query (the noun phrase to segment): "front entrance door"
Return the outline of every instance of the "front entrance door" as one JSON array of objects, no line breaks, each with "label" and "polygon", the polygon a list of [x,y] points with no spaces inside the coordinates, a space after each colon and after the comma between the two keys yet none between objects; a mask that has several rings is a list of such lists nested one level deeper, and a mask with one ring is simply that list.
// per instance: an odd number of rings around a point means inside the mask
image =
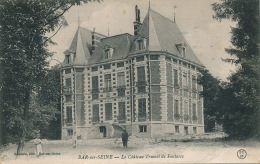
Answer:
[{"label": "front entrance door", "polygon": [[185,135],[188,135],[188,127],[185,126],[184,129]]},{"label": "front entrance door", "polygon": [[106,136],[106,128],[107,127],[103,126],[98,127],[100,128],[100,136],[105,138]]}]

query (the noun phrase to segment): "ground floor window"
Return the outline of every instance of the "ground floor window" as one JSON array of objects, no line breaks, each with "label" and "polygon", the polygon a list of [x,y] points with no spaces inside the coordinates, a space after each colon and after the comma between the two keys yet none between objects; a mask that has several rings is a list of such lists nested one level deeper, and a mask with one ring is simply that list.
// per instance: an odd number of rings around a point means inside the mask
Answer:
[{"label": "ground floor window", "polygon": [[67,135],[70,136],[74,135],[73,134],[73,130],[72,129],[68,129],[67,131]]},{"label": "ground floor window", "polygon": [[147,132],[147,126],[145,125],[143,126],[139,126],[139,132],[142,133]]},{"label": "ground floor window", "polygon": [[197,134],[197,128],[195,127],[193,127],[193,133],[196,134]]},{"label": "ground floor window", "polygon": [[178,133],[179,133],[179,126],[175,126],[175,132]]}]

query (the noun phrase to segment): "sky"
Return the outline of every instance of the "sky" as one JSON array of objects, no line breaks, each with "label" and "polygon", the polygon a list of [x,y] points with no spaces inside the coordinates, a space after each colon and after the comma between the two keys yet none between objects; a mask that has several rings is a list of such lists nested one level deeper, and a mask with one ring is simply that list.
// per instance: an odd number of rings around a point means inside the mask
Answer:
[{"label": "sky", "polygon": [[[231,27],[237,26],[236,24],[227,20],[223,20],[220,22],[212,18],[213,12],[211,4],[219,0],[150,0],[150,5],[152,9],[164,16],[172,20],[174,19],[174,9],[175,11],[176,23],[186,39],[199,59],[210,72],[213,76],[226,81],[228,76],[233,72],[235,72],[235,66],[224,62],[220,59],[230,58],[230,55],[225,52],[225,48],[228,48],[232,46],[230,42],[231,34]],[[69,25],[60,29],[60,31],[51,39],[58,44],[55,46],[49,46],[49,51],[56,52],[53,58],[61,62],[64,60],[64,56],[63,52],[68,49],[71,43],[80,22],[80,26],[91,30],[95,27],[95,31],[102,34],[111,36],[123,33],[129,33],[133,35],[134,28],[133,27],[133,23],[135,19],[135,4],[140,9],[141,21],[143,20],[148,10],[149,2],[148,0],[105,0],[99,3],[97,2],[89,3],[79,6],[74,6],[64,15]],[[51,65],[58,64],[53,59],[50,63]]]}]

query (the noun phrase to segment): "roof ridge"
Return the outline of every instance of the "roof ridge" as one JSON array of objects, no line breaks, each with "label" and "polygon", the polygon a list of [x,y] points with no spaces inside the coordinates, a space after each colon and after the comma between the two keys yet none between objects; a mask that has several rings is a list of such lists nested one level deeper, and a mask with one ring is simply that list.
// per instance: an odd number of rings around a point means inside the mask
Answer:
[{"label": "roof ridge", "polygon": [[101,35],[105,37],[108,37],[105,35],[92,30],[87,29],[89,28],[81,27],[77,27],[84,30],[86,30],[92,33],[93,32],[97,34]]},{"label": "roof ridge", "polygon": [[127,33],[122,33],[124,34],[119,34],[107,37],[103,38],[101,38],[101,40],[110,39],[110,38],[122,36],[126,35],[130,35],[133,36],[131,34]]},{"label": "roof ridge", "polygon": [[170,21],[176,24],[177,26],[176,22],[175,22],[172,20],[161,14],[152,9],[150,10],[157,14]]}]

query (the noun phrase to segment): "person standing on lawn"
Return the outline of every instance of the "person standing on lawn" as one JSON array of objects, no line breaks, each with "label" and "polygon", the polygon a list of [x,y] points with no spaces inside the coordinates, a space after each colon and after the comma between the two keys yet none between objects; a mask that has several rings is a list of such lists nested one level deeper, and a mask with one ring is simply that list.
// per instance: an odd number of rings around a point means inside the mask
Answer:
[{"label": "person standing on lawn", "polygon": [[36,138],[35,138],[33,142],[36,147],[36,154],[38,158],[42,153],[42,142],[40,138],[40,137],[39,133]]},{"label": "person standing on lawn", "polygon": [[129,136],[126,130],[124,130],[123,134],[122,132],[122,137],[123,147],[127,147],[128,138]]},{"label": "person standing on lawn", "polygon": [[77,144],[77,136],[75,131],[72,137],[73,147],[74,150],[76,148]]}]

